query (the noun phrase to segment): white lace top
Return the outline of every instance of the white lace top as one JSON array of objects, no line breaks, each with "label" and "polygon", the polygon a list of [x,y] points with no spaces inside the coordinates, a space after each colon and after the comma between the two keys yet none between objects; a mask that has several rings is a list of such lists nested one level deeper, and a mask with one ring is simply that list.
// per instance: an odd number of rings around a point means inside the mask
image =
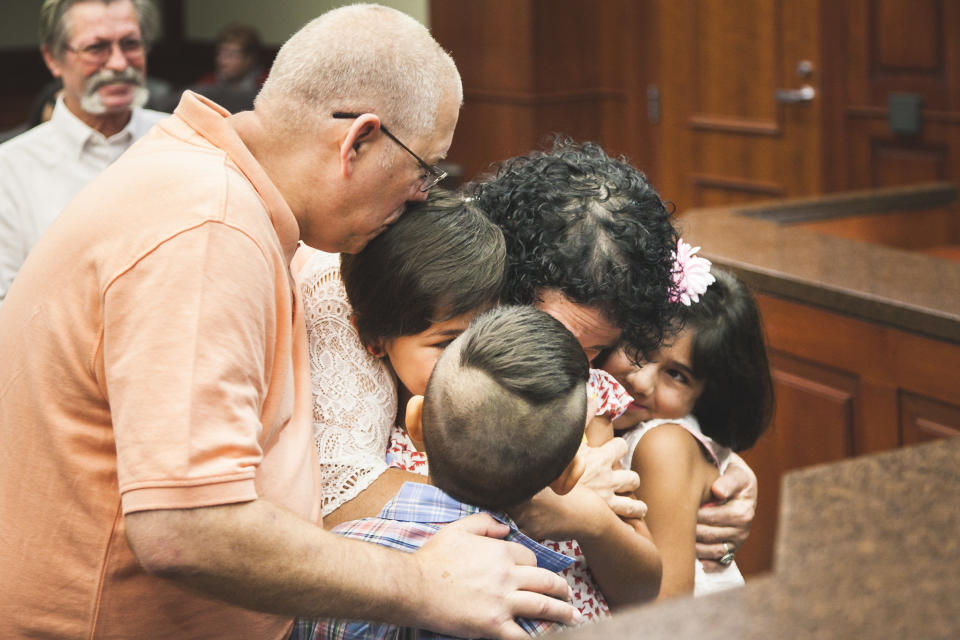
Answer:
[{"label": "white lace top", "polygon": [[397,391],[393,375],[382,360],[374,358],[364,347],[350,322],[351,310],[340,276],[339,255],[316,251],[295,276],[301,289],[308,332],[314,407],[313,413],[315,441],[322,470],[323,488],[322,514],[327,515],[365,490],[387,467],[384,456],[397,410]]}]

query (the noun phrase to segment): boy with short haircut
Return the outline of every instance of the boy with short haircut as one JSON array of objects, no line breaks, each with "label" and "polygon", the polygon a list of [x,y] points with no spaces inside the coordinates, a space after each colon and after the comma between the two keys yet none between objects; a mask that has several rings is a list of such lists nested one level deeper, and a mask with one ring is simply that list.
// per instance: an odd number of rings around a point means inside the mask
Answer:
[{"label": "boy with short haircut", "polygon": [[[575,337],[548,314],[527,306],[503,306],[478,316],[464,333],[445,349],[430,377],[425,396],[414,396],[406,407],[406,427],[413,445],[428,455],[432,486],[408,481],[377,516],[340,524],[334,533],[407,551],[416,550],[444,525],[483,510],[512,529],[507,538],[534,551],[539,566],[558,572],[573,563],[570,558],[544,547],[520,532],[504,510],[525,501],[549,485],[558,493],[569,491],[580,475],[576,453],[581,443],[587,414],[586,384],[589,376],[588,363]],[[397,628],[371,622],[323,619],[312,629],[300,628],[303,638],[385,637]],[[556,623],[518,618],[519,625],[533,636],[554,628]]]}]

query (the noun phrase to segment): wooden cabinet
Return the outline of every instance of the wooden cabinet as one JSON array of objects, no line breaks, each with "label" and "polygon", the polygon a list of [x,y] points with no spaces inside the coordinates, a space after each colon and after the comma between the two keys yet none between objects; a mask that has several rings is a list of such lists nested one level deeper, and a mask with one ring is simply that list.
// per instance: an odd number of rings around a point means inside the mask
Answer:
[{"label": "wooden cabinet", "polygon": [[747,575],[770,570],[778,520],[780,481],[787,471],[893,449],[960,434],[960,262],[933,257],[927,237],[916,228],[937,226],[945,239],[955,241],[960,216],[955,186],[935,184],[854,192],[745,206],[695,210],[682,217],[683,234],[717,265],[736,271],[755,290],[765,326],[777,402],[772,427],[744,457],[757,473],[761,492],[751,537],[737,555],[738,564]]},{"label": "wooden cabinet", "polygon": [[901,437],[904,445],[914,444],[945,437],[954,437],[960,435],[960,406],[952,404],[940,402],[934,399],[903,391],[900,396],[900,417]]},{"label": "wooden cabinet", "polygon": [[770,570],[779,508],[779,488],[782,475],[790,470],[960,434],[960,344],[932,339],[762,293],[758,298],[769,341],[777,404],[773,426],[744,457],[757,473],[761,489],[759,505],[750,540],[738,554],[738,563],[746,575]]}]

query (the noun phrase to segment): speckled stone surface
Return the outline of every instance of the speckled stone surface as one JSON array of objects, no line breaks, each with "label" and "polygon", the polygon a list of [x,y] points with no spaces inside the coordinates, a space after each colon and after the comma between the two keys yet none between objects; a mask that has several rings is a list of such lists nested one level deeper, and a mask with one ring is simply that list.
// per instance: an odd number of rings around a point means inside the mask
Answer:
[{"label": "speckled stone surface", "polygon": [[[757,290],[927,336],[960,344],[960,262],[933,257],[909,251],[832,236],[775,222],[778,207],[790,212],[800,204],[829,210],[839,204],[850,205],[852,194],[839,194],[820,198],[736,208],[701,209],[688,212],[677,221],[685,240],[702,247],[701,254],[718,264],[735,270]],[[755,216],[759,212],[770,213],[771,219]]]},{"label": "speckled stone surface", "polygon": [[622,612],[607,621],[562,634],[572,640],[593,640],[601,638],[688,638],[692,639],[775,638],[960,638],[960,437],[788,473],[784,480],[773,574],[750,580],[744,588],[697,599],[684,598]]}]

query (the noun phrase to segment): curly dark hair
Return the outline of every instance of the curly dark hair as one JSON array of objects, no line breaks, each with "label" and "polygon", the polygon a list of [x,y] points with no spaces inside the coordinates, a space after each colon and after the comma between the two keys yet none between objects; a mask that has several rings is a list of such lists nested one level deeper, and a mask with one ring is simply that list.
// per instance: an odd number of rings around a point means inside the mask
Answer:
[{"label": "curly dark hair", "polygon": [[467,186],[483,211],[503,230],[507,244],[508,271],[504,302],[531,305],[543,289],[557,289],[573,302],[598,307],[622,333],[622,344],[629,357],[635,361],[656,350],[675,323],[678,305],[669,301],[675,289],[672,273],[678,234],[671,223],[669,211],[644,175],[622,158],[613,159],[594,143],[575,144],[569,138],[557,137],[551,150],[505,160],[495,175]]}]

